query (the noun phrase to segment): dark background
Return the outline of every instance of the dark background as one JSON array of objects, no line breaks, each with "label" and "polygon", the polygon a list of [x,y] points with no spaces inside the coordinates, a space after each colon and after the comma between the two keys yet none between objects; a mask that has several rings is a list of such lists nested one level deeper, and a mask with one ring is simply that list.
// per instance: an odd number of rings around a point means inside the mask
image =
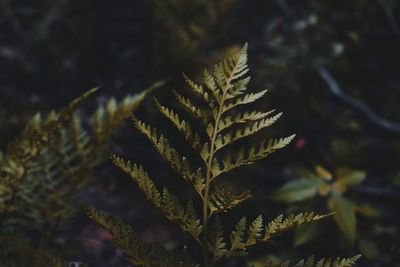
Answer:
[{"label": "dark background", "polygon": [[[345,0],[329,1],[307,0],[256,0],[194,1],[176,0],[154,1],[100,0],[73,1],[61,0],[0,0],[0,147],[4,148],[18,133],[34,113],[58,109],[93,86],[101,85],[101,90],[84,105],[84,111],[112,96],[119,98],[139,92],[157,81],[166,80],[166,85],[154,93],[165,103],[173,101],[171,89],[184,88],[181,73],[185,72],[193,77],[203,69],[247,42],[249,46],[249,59],[252,79],[251,88],[271,90],[259,107],[276,107],[285,113],[283,120],[272,130],[273,134],[297,133],[297,139],[292,145],[268,159],[238,172],[236,176],[245,177],[232,184],[251,188],[255,198],[233,213],[233,218],[240,218],[240,212],[246,212],[255,215],[261,211],[271,217],[293,207],[272,202],[268,196],[287,181],[296,178],[292,170],[322,165],[333,172],[339,165],[367,172],[367,179],[350,194],[358,203],[366,203],[381,211],[381,216],[375,219],[358,217],[358,240],[369,240],[379,249],[379,253],[361,262],[359,266],[399,266],[400,258],[399,204],[400,162],[400,3],[394,0]],[[123,217],[148,241],[157,240],[169,247],[181,249],[186,240],[145,202],[144,197],[126,177],[110,164],[100,169],[98,179],[86,188],[81,199]],[[83,218],[79,218],[66,226],[59,238],[60,242],[74,248],[64,259],[84,261],[94,266],[122,266],[122,257],[98,226]],[[360,246],[347,244],[332,219],[319,238],[299,247],[292,247],[292,234],[283,235],[281,240],[253,249],[255,259],[268,255],[285,258],[307,257],[312,254],[319,256],[348,256],[360,253]],[[110,150],[119,152],[134,160],[139,159],[150,166],[157,165],[160,181],[168,183],[169,169],[129,123],[117,135]],[[159,120],[150,98],[137,113],[149,120]],[[319,212],[326,212],[325,200],[307,206]],[[243,266],[244,262],[232,261],[229,266]]]}]

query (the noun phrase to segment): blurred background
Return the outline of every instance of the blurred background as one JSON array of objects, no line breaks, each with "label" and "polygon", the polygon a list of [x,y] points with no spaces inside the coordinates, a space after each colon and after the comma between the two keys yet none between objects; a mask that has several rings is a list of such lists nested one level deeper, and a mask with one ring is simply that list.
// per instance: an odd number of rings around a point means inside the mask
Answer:
[{"label": "blurred background", "polygon": [[[358,266],[400,266],[400,2],[395,0],[341,0],[331,1],[309,0],[134,0],[88,0],[84,1],[52,0],[0,0],[0,148],[5,149],[7,144],[15,138],[34,114],[60,108],[93,86],[101,85],[101,90],[84,104],[82,114],[112,97],[119,99],[139,92],[158,81],[165,81],[166,85],[153,92],[164,104],[173,101],[172,89],[184,88],[182,71],[196,79],[198,73],[248,43],[252,90],[270,89],[267,97],[259,104],[260,108],[276,108],[285,114],[280,123],[268,132],[272,135],[298,134],[292,145],[270,157],[235,173],[239,179],[228,180],[233,188],[248,187],[253,193],[253,199],[239,207],[232,215],[234,223],[244,213],[254,216],[261,212],[269,219],[283,212],[297,211],[337,212],[334,218],[319,222],[284,235],[278,240],[252,248],[252,257],[226,262],[226,266],[257,266],[267,259],[275,261],[290,258],[337,256],[365,255]],[[182,250],[187,240],[146,202],[142,194],[130,180],[111,164],[105,163],[98,171],[94,179],[77,194],[76,203],[87,203],[121,216],[148,241],[159,241],[168,248]],[[62,226],[60,231],[45,246],[56,247],[55,253],[66,260],[87,262],[91,266],[124,266],[123,256],[112,244],[108,235],[79,213]],[[128,122],[116,135],[109,150],[151,166],[161,166],[155,170],[161,183],[172,183],[172,172]],[[138,116],[167,125],[157,113],[150,96],[137,112]],[[187,193],[176,185],[178,195]]]}]

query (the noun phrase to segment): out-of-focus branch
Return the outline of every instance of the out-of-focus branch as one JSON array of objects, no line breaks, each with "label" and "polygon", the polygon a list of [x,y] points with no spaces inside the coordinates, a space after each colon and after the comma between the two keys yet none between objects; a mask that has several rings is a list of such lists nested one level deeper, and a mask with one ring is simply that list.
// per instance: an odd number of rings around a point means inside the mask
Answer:
[{"label": "out-of-focus branch", "polygon": [[287,4],[286,0],[275,0],[275,2],[284,14],[286,17],[290,17],[292,14],[293,13],[291,7]]},{"label": "out-of-focus branch", "polygon": [[339,98],[347,104],[364,115],[365,115],[368,120],[372,123],[379,127],[384,129],[395,133],[400,134],[400,125],[392,122],[380,116],[375,113],[364,103],[345,94],[337,82],[329,71],[323,67],[319,67],[319,74],[322,79],[326,83],[327,87],[333,95]]},{"label": "out-of-focus branch", "polygon": [[398,23],[397,22],[392,10],[387,4],[384,0],[377,0],[378,4],[380,5],[383,10],[385,14],[386,19],[390,27],[395,34],[400,36],[400,27]]},{"label": "out-of-focus branch", "polygon": [[380,187],[374,186],[361,186],[357,188],[356,187],[356,191],[361,194],[378,197],[380,199],[394,200],[399,201],[400,199],[400,194],[398,191],[394,190],[391,188]]},{"label": "out-of-focus branch", "polygon": [[14,13],[10,5],[10,4],[9,0],[2,0],[1,3],[3,5],[4,9],[4,20],[9,20],[11,26],[13,30],[16,34],[20,40],[20,41],[24,42],[26,39],[27,35],[22,26],[16,15]]},{"label": "out-of-focus branch", "polygon": [[[364,103],[345,94],[341,88],[338,83],[327,69],[321,66],[318,70],[321,78],[323,79],[331,93],[361,113],[366,116],[369,121],[379,127],[391,132],[398,134],[400,134],[400,125],[392,122],[380,116],[375,113]],[[392,11],[384,2],[384,0],[377,0],[384,10],[388,21],[391,27],[396,34],[400,34],[400,28],[396,21]],[[278,6],[282,11],[285,17],[290,17],[292,13],[291,7],[290,7],[285,0],[274,0]]]}]

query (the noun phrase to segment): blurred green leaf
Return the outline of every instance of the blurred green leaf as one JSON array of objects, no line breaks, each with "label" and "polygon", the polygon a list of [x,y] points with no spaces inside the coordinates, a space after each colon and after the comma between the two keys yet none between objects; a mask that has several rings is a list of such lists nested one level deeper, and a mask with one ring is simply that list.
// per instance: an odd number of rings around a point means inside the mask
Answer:
[{"label": "blurred green leaf", "polygon": [[368,217],[374,217],[372,218],[380,217],[381,215],[380,211],[368,205],[364,204],[365,205],[357,205],[356,207],[356,211],[361,214]]},{"label": "blurred green leaf", "polygon": [[346,198],[339,196],[329,199],[329,207],[332,212],[335,212],[334,217],[335,220],[339,226],[341,230],[347,239],[353,243],[356,237],[356,227],[355,204]]},{"label": "blurred green leaf", "polygon": [[289,203],[306,200],[315,196],[320,185],[322,181],[318,180],[312,180],[303,178],[301,179],[290,181],[284,185],[274,194],[273,198],[278,201]]},{"label": "blurred green leaf", "polygon": [[282,263],[283,259],[277,255],[269,254],[265,256],[260,258],[249,261],[246,266],[251,267],[265,267],[266,265],[267,262],[269,264],[266,266],[278,266]]},{"label": "blurred green leaf", "polygon": [[362,183],[364,180],[366,176],[366,173],[363,171],[354,170],[346,168],[339,168],[336,173],[337,177],[338,177],[338,181],[342,182],[347,186],[349,187],[356,186]]},{"label": "blurred green leaf", "polygon": [[379,249],[376,244],[375,242],[365,239],[361,239],[358,245],[358,247],[359,249],[363,256],[364,256],[368,259],[372,259],[376,257],[380,254]]},{"label": "blurred green leaf", "polygon": [[297,227],[295,231],[294,240],[294,246],[298,246],[309,242],[314,239],[318,237],[320,232],[319,229],[318,225],[314,222],[315,223],[310,223]]}]

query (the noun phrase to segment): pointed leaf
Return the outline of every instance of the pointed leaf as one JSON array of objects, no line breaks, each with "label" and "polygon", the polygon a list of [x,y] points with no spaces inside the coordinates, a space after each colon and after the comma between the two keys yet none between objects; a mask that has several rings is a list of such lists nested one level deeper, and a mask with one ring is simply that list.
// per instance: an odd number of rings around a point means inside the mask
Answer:
[{"label": "pointed leaf", "polygon": [[220,220],[217,218],[214,223],[210,231],[209,244],[209,250],[214,256],[214,258],[218,258],[223,257],[227,250],[226,245],[226,243],[224,237],[224,233],[222,225]]},{"label": "pointed leaf", "polygon": [[246,200],[250,198],[251,196],[250,192],[248,190],[243,192],[239,194],[234,194],[229,191],[225,186],[217,186],[211,194],[210,196],[209,203],[210,208],[211,212],[211,215],[215,214],[219,212],[227,212]]},{"label": "pointed leaf", "polygon": [[175,91],[173,91],[174,94],[180,104],[193,116],[199,120],[205,125],[207,124],[208,118],[202,110],[196,106],[187,98],[181,95]]},{"label": "pointed leaf", "polygon": [[300,225],[325,218],[332,214],[322,215],[316,215],[312,212],[310,213],[302,213],[295,215],[291,214],[285,219],[283,219],[283,214],[277,217],[265,226],[265,231],[263,239],[265,241],[269,240],[273,237],[282,233],[288,230],[290,230]]},{"label": "pointed leaf", "polygon": [[147,125],[133,116],[132,119],[137,129],[143,134],[150,140],[157,151],[164,159],[170,163],[171,167],[177,171],[185,180],[192,182],[193,176],[194,175],[191,169],[187,158],[178,154],[178,153],[175,149],[171,147],[170,142],[162,135],[158,135],[156,128],[149,125]]},{"label": "pointed leaf", "polygon": [[321,183],[319,180],[314,180],[303,178],[304,179],[299,179],[288,182],[277,191],[274,195],[275,200],[287,203],[291,203],[301,201],[312,198],[316,195]]},{"label": "pointed leaf", "polygon": [[338,181],[340,181],[344,183],[345,185],[349,187],[356,186],[362,183],[366,177],[366,173],[362,171],[353,170],[345,168],[342,168],[338,169],[336,174],[338,178]]},{"label": "pointed leaf", "polygon": [[199,134],[193,132],[192,128],[188,122],[180,119],[179,115],[171,109],[168,108],[162,105],[155,98],[156,105],[162,114],[170,120],[178,130],[185,138],[190,145],[196,150],[197,150],[201,147]]},{"label": "pointed leaf", "polygon": [[355,207],[354,203],[346,198],[339,196],[329,199],[329,207],[331,211],[335,212],[334,217],[335,220],[339,226],[341,230],[345,236],[349,241],[354,242],[356,237],[356,224]]}]

